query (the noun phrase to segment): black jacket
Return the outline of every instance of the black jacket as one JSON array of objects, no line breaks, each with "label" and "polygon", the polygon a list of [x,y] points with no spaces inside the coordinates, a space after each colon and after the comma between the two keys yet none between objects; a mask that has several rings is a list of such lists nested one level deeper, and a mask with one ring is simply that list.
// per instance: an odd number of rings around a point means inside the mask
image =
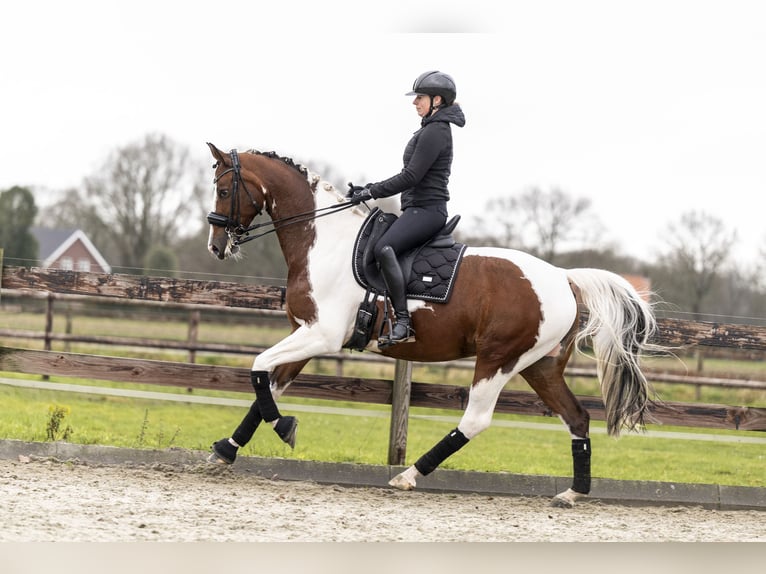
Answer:
[{"label": "black jacket", "polygon": [[401,192],[401,209],[409,207],[443,206],[446,212],[446,203],[449,199],[448,183],[453,155],[451,124],[461,127],[465,126],[465,117],[458,103],[439,110],[431,116],[422,120],[420,129],[416,131],[406,146],[403,156],[404,167],[400,173],[387,179],[370,185],[371,195],[375,198],[389,197]]}]

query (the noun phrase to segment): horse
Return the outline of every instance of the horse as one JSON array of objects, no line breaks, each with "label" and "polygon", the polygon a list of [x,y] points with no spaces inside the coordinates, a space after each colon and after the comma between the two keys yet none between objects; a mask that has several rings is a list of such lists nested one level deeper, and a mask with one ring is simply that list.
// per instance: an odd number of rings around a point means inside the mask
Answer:
[{"label": "horse", "polygon": [[[557,414],[572,437],[573,484],[550,501],[553,506],[571,508],[591,492],[590,416],[565,383],[564,370],[574,350],[589,340],[592,347],[604,402],[608,434],[617,437],[622,429],[642,430],[653,399],[653,390],[641,370],[640,358],[658,348],[649,341],[657,328],[653,308],[623,277],[604,269],[562,269],[525,252],[504,248],[467,246],[448,303],[408,299],[416,340],[378,349],[374,334],[365,350],[408,361],[439,362],[475,357],[475,367],[464,412],[456,428],[405,470],[390,480],[389,485],[400,490],[414,490],[418,478],[431,472],[490,425],[498,395],[511,377],[520,374],[552,412]],[[256,399],[231,437],[214,442],[209,461],[233,464],[238,449],[246,444],[262,421],[269,422],[282,440],[294,447],[297,419],[281,415],[275,402],[312,357],[340,351],[352,335],[359,303],[366,291],[352,276],[351,255],[358,232],[366,217],[367,204],[352,205],[343,193],[304,166],[270,151],[224,152],[208,142],[213,158],[215,200],[207,219],[210,225],[208,251],[219,260],[238,256],[243,242],[275,231],[288,268],[284,307],[293,330],[289,335],[254,358],[250,375]],[[397,198],[369,202],[389,214],[398,212]],[[374,302],[381,311],[387,305],[382,295]],[[250,225],[265,211],[265,222]],[[270,229],[256,235],[249,234],[266,226]],[[588,316],[580,320],[581,308]]]}]

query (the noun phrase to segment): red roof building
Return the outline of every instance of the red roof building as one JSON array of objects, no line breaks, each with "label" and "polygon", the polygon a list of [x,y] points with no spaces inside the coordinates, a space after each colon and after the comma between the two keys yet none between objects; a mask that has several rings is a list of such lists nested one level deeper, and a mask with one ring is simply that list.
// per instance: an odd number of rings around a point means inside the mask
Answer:
[{"label": "red roof building", "polygon": [[40,246],[39,257],[41,267],[75,271],[111,273],[111,267],[82,230],[65,230],[36,227],[31,229]]}]

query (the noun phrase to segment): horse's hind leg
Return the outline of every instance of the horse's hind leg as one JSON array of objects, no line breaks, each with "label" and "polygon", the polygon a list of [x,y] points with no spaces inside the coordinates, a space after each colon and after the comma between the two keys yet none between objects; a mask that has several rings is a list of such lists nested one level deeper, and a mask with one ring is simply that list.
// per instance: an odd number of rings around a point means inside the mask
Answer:
[{"label": "horse's hind leg", "polygon": [[591,458],[591,448],[589,436],[589,414],[581,405],[566,384],[563,374],[564,367],[571,353],[571,348],[562,350],[559,356],[546,356],[520,373],[547,406],[559,416],[567,427],[572,438],[573,476],[574,475],[572,486],[565,491],[556,495],[551,504],[558,507],[572,508],[577,500],[584,498],[590,492],[591,474],[590,468]]},{"label": "horse's hind leg", "polygon": [[[491,369],[494,375],[484,377],[478,374],[474,374],[474,382],[471,387],[467,407],[458,425],[430,450],[418,459],[416,463],[389,481],[389,485],[404,490],[411,490],[415,488],[417,477],[428,475],[440,465],[443,461],[465,445],[471,439],[490,426],[493,412],[497,399],[502,389],[511,376],[511,373],[503,373],[501,368]],[[480,368],[480,361],[478,358],[476,373],[488,371]]]}]

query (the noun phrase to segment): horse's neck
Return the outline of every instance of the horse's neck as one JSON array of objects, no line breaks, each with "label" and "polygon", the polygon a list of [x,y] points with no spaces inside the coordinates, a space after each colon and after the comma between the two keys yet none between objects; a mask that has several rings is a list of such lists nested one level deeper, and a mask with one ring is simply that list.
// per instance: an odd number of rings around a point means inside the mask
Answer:
[{"label": "horse's neck", "polygon": [[306,221],[282,226],[277,225],[277,233],[282,251],[288,268],[288,283],[298,283],[310,280],[309,253],[321,263],[331,265],[346,251],[351,258],[351,248],[355,239],[355,233],[364,221],[364,217],[346,210],[335,213],[320,212],[318,217],[311,217],[314,212],[337,205],[342,201],[342,197],[329,183],[317,180],[313,182],[309,173],[309,186],[307,192],[296,193],[298,187],[283,195],[283,201],[275,201],[272,217],[275,221],[285,218],[306,216]]},{"label": "horse's neck", "polygon": [[313,226],[310,221],[302,222],[291,219],[300,217],[304,213],[310,213],[315,209],[313,204],[305,201],[297,202],[292,201],[287,208],[282,202],[275,201],[275,207],[271,215],[275,225],[276,232],[282,252],[288,267],[288,277],[295,276],[298,271],[306,265],[308,251],[315,238]]}]

